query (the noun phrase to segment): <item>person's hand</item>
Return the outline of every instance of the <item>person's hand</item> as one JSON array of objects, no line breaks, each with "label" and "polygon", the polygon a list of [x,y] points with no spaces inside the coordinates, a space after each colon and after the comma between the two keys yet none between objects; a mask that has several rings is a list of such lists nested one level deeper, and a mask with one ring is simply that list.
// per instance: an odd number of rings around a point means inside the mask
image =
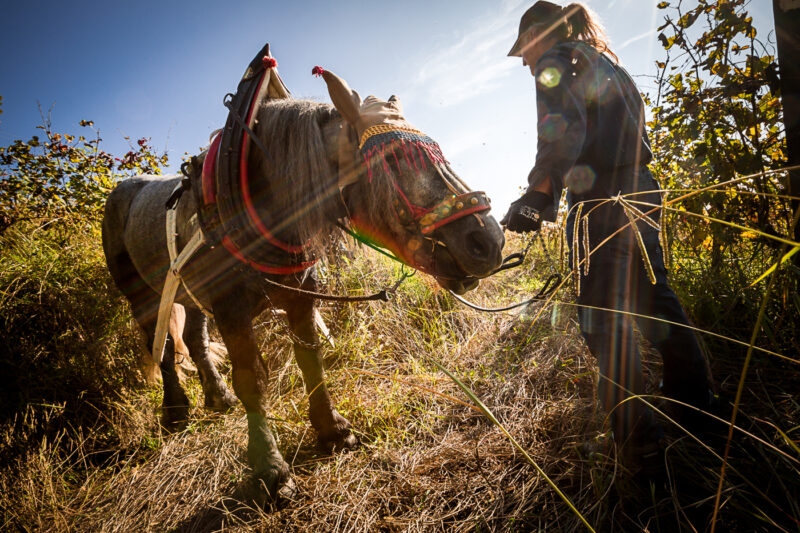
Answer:
[{"label": "person's hand", "polygon": [[519,199],[512,203],[508,211],[500,223],[510,231],[522,233],[540,230],[542,220],[549,219],[552,217],[552,205],[553,201],[551,196],[545,193],[533,190],[529,190]]}]

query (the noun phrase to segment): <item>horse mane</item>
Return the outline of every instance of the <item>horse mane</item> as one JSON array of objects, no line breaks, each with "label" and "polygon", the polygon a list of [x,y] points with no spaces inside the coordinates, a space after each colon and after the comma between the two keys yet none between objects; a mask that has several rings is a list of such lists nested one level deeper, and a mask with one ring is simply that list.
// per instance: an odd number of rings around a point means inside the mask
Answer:
[{"label": "horse mane", "polygon": [[339,115],[333,106],[313,101],[289,98],[265,101],[257,110],[255,131],[267,149],[269,160],[251,143],[248,166],[259,173],[252,173],[251,193],[266,223],[279,238],[294,243],[308,243],[307,252],[317,257],[324,257],[331,243],[336,241],[342,233],[330,223],[343,215],[338,186],[338,178],[330,164],[329,146],[324,139],[337,133]]}]

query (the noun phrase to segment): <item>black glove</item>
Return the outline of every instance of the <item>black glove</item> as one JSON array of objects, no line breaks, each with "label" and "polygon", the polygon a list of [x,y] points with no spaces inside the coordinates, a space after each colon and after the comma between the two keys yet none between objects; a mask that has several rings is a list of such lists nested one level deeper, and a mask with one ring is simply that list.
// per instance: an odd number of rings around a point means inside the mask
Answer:
[{"label": "black glove", "polygon": [[553,200],[551,196],[545,193],[533,190],[529,190],[519,199],[512,203],[508,211],[500,223],[511,231],[522,233],[540,230],[542,220],[552,220],[554,211],[552,208]]}]

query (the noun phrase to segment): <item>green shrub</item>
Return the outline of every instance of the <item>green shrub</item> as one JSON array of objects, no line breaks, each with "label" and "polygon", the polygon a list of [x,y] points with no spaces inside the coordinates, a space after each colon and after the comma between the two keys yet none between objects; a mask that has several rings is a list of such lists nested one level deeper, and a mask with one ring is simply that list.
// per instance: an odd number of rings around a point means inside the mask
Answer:
[{"label": "green shrub", "polygon": [[0,419],[7,422],[31,404],[59,405],[65,418],[74,424],[83,419],[96,420],[98,411],[115,400],[124,389],[136,383],[135,361],[138,353],[135,336],[131,327],[129,309],[109,277],[102,254],[97,224],[80,221],[62,221],[58,227],[34,227],[30,224],[17,225],[2,237],[0,265],[0,372],[4,377],[4,385],[0,390]]},{"label": "green shrub", "polygon": [[27,141],[16,140],[0,149],[0,375],[4,376],[0,393],[0,422],[8,430],[0,445],[0,457],[4,462],[37,446],[38,441],[67,433],[74,435],[88,429],[100,446],[120,447],[116,433],[120,425],[106,422],[119,417],[120,401],[127,389],[140,385],[136,364],[140,351],[128,307],[109,276],[101,248],[100,221],[106,196],[120,178],[131,174],[160,173],[168,157],[155,154],[146,139],[139,139],[124,156],[116,158],[100,148],[101,138],[92,121],[82,120],[79,126],[93,129],[94,139],[54,132],[48,118],[42,126],[44,140],[36,136]]}]

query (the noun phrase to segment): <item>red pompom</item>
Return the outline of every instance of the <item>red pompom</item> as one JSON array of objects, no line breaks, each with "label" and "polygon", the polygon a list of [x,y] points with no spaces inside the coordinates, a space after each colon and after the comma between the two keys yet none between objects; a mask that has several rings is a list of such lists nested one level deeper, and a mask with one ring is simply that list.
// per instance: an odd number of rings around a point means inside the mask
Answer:
[{"label": "red pompom", "polygon": [[264,56],[262,60],[263,64],[266,69],[269,69],[277,67],[277,61],[273,58],[268,56]]},{"label": "red pompom", "polygon": [[322,74],[326,71],[324,69],[319,66],[315,66],[312,70],[312,74],[318,77],[323,75]]}]

